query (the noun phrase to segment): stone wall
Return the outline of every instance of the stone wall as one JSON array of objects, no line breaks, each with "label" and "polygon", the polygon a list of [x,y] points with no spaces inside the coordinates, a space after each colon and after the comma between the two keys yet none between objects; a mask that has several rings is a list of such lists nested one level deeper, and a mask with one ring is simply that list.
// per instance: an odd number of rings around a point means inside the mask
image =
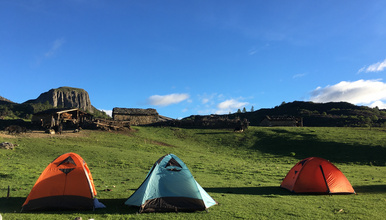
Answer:
[{"label": "stone wall", "polygon": [[187,118],[179,120],[169,120],[164,122],[160,122],[153,125],[160,126],[168,126],[186,128],[201,128],[222,129],[226,129],[243,130],[247,129],[249,125],[249,121],[246,119],[241,120],[240,118],[231,119],[226,116],[212,115],[207,116],[203,116],[195,115],[196,116],[191,116]]},{"label": "stone wall", "polygon": [[128,108],[113,108],[113,114],[112,112],[113,120],[120,121],[130,121],[130,125],[146,125],[155,123],[159,121],[159,116],[158,112],[154,109],[148,109]]},{"label": "stone wall", "polygon": [[303,127],[302,118],[298,118],[290,116],[275,116],[273,117],[267,116],[260,122],[260,126],[276,126],[295,127]]}]

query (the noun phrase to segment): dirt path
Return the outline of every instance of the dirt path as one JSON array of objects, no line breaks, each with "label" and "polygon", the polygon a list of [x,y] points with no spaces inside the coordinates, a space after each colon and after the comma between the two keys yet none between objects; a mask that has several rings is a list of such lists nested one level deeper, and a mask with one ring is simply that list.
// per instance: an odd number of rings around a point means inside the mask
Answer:
[{"label": "dirt path", "polygon": [[8,134],[8,132],[2,131],[0,131],[0,137],[3,138],[41,138],[60,137],[79,137],[86,136],[88,132],[87,131],[83,131],[75,133],[72,131],[63,131],[62,134],[50,134],[46,133],[43,131],[37,131],[33,130],[35,131],[30,131],[25,133],[15,134]]}]

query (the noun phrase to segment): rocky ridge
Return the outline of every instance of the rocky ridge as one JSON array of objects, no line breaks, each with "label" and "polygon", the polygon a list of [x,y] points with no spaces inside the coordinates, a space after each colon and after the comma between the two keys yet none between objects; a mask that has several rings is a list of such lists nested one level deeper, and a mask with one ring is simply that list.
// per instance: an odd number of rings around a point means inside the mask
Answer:
[{"label": "rocky ridge", "polygon": [[74,108],[78,108],[88,112],[93,113],[95,109],[91,104],[88,92],[83,89],[68,87],[61,87],[59,88],[50,90],[41,94],[37,99],[29,100],[25,103],[44,103],[48,102],[50,104],[55,107]]}]

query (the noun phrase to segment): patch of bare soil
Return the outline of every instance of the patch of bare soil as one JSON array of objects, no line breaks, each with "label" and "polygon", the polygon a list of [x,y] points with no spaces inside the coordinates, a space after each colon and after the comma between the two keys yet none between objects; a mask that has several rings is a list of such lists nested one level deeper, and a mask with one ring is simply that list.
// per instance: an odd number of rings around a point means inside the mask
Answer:
[{"label": "patch of bare soil", "polygon": [[150,143],[157,145],[169,147],[174,147],[176,146],[172,145],[162,142],[150,140],[145,140],[148,141]]},{"label": "patch of bare soil", "polygon": [[62,138],[69,137],[80,137],[87,136],[88,131],[83,130],[79,132],[74,133],[73,131],[63,131],[62,134],[50,134],[46,133],[43,131],[42,131],[35,130],[24,133],[14,134],[8,134],[8,132],[0,131],[0,137],[5,138],[41,138],[60,137],[64,137]]}]

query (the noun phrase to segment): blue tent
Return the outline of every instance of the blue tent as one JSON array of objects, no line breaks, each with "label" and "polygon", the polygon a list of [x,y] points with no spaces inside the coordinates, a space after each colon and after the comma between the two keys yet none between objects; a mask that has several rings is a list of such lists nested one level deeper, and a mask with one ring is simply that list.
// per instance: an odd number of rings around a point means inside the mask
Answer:
[{"label": "blue tent", "polygon": [[183,161],[173,154],[169,154],[162,157],[153,165],[146,178],[139,188],[129,197],[125,204],[131,206],[140,206],[140,213],[145,212],[177,212],[182,211],[186,212],[193,211],[202,211],[218,203],[212,198],[208,194],[196,181]]}]

